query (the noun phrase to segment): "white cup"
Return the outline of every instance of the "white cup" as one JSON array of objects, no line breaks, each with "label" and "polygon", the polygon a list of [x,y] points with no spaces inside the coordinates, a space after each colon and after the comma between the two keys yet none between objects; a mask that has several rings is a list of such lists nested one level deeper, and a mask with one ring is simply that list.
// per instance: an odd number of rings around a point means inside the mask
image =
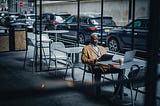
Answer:
[{"label": "white cup", "polygon": [[120,58],[119,60],[119,64],[122,65],[124,64],[124,58]]}]

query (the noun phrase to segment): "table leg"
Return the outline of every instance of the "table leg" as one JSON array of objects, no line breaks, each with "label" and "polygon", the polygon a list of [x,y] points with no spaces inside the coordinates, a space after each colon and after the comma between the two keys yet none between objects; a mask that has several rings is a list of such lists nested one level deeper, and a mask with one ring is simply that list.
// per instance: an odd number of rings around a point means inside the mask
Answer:
[{"label": "table leg", "polygon": [[57,32],[55,35],[55,42],[57,42]]},{"label": "table leg", "polygon": [[[124,96],[124,88],[123,84],[120,84],[120,99],[123,100]],[[120,79],[123,80],[123,78],[125,75],[125,69],[120,70],[122,71],[121,76],[120,74]]]},{"label": "table leg", "polygon": [[99,73],[95,73],[95,77],[96,87],[96,95],[99,96],[101,95],[101,84],[100,86],[101,78],[101,74]]}]

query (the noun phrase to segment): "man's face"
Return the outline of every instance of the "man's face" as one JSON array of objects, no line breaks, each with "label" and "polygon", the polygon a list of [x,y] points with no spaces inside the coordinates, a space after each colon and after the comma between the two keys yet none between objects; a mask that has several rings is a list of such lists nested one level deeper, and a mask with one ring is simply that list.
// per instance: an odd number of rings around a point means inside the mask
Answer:
[{"label": "man's face", "polygon": [[93,35],[92,34],[91,39],[92,44],[97,45],[98,43],[98,36],[97,35]]}]

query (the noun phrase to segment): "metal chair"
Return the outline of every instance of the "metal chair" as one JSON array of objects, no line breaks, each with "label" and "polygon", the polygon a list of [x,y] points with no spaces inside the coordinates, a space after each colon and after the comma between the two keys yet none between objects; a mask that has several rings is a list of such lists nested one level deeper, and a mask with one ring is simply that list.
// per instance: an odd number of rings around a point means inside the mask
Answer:
[{"label": "metal chair", "polygon": [[[41,46],[42,50],[42,59],[45,59],[47,65],[47,58],[49,58],[49,51],[47,56],[45,48],[49,49],[50,47],[50,43],[52,43],[52,42],[51,38],[50,40],[47,34],[42,34],[42,39],[41,40],[42,44],[40,47],[40,35],[37,35],[37,38],[32,38],[34,39],[28,38],[27,39],[27,46],[31,46],[34,47],[33,55],[32,59],[33,63],[32,66],[32,70],[33,72],[34,65],[38,58],[39,60],[40,57],[39,52],[41,51],[39,51]],[[26,62],[28,50],[28,48],[25,53],[25,57],[23,69],[25,69]]]},{"label": "metal chair", "polygon": [[[92,74],[92,84],[94,80],[94,73],[92,67],[88,64],[84,63],[84,70],[82,80],[82,85],[84,82],[85,74],[88,73]],[[103,74],[102,74],[101,78],[103,78],[103,83],[104,81],[104,79],[110,80],[114,80],[113,74],[111,73],[105,73]],[[111,79],[106,77],[105,78],[105,74],[111,74]]]},{"label": "metal chair", "polygon": [[72,47],[70,47],[66,48],[66,49],[65,53],[66,52],[68,56],[68,62],[64,77],[64,81],[67,75],[68,70],[70,67],[72,74],[72,79],[75,80],[74,75],[74,69],[77,68],[84,70],[83,69],[83,63],[81,61],[80,57],[82,50],[83,47],[79,46],[78,47],[76,46]]},{"label": "metal chair", "polygon": [[51,61],[54,61],[55,65],[55,70],[59,69],[58,68],[57,66],[58,60],[59,60],[63,61],[65,65],[66,64],[67,66],[68,62],[68,57],[66,53],[56,50],[60,48],[62,49],[66,47],[65,46],[62,42],[53,42],[50,47],[50,51],[49,64],[49,68],[51,68]]},{"label": "metal chair", "polygon": [[25,56],[23,68],[25,71],[26,62],[28,50],[28,46],[30,46],[34,47],[35,46],[31,39],[29,38],[26,39],[27,45],[27,50],[25,52]]},{"label": "metal chair", "polygon": [[[130,89],[131,94],[131,98],[132,106],[136,105],[135,104],[136,99],[138,94],[138,89],[144,87],[145,87],[145,80],[144,82],[145,77],[146,67],[142,66],[141,66],[134,64],[130,69],[130,71],[126,77],[125,75],[125,79],[128,80],[129,83],[125,84],[125,87]],[[136,92],[134,99],[133,97],[133,90],[137,91]]]}]

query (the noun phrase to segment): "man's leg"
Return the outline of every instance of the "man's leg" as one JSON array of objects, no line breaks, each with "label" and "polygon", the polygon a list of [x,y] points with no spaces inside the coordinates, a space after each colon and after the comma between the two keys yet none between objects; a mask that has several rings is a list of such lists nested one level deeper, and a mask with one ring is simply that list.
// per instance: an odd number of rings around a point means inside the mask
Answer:
[{"label": "man's leg", "polygon": [[[110,70],[110,73],[118,73],[118,80],[122,80],[124,75],[124,71],[126,71],[124,69],[116,68],[112,67]],[[121,99],[122,98],[123,90],[123,85],[121,84],[116,84],[116,85],[115,89],[114,94],[119,95],[120,95]]]},{"label": "man's leg", "polygon": [[93,66],[92,69],[93,67],[93,71],[95,75],[96,89],[96,94],[98,97],[101,93],[101,88],[100,84],[101,80],[101,69],[97,66]]}]

